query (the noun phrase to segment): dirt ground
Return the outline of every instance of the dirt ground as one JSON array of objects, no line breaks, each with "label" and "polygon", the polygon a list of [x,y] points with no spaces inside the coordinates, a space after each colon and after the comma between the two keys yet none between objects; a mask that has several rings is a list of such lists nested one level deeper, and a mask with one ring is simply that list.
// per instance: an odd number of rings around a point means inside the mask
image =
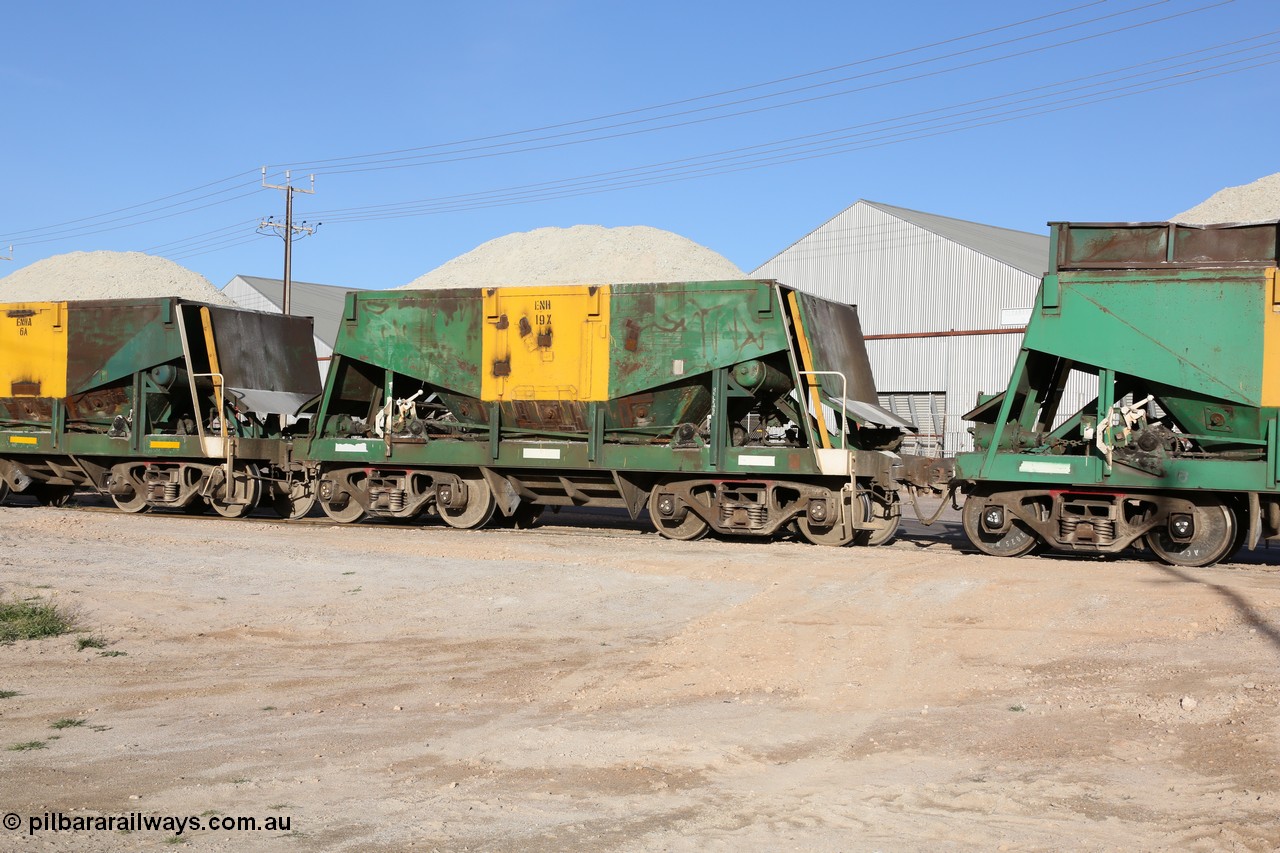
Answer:
[{"label": "dirt ground", "polygon": [[[1275,850],[1280,844],[1280,550],[1206,570],[1179,570],[1136,559],[990,558],[968,553],[954,520],[927,530],[912,523],[890,547],[827,549],[800,543],[666,542],[642,525],[596,513],[529,531],[462,532],[436,527],[274,523],[15,506],[0,508],[0,597],[48,596],[79,608],[81,632],[0,647],[0,712],[0,747],[44,740],[45,749],[0,749],[0,813],[18,815],[20,830],[0,830],[3,850],[73,851],[192,850],[686,851]],[[69,818],[119,815],[288,817],[288,831],[27,832],[29,817],[60,812]],[[77,650],[77,636],[104,637],[107,648]]]}]

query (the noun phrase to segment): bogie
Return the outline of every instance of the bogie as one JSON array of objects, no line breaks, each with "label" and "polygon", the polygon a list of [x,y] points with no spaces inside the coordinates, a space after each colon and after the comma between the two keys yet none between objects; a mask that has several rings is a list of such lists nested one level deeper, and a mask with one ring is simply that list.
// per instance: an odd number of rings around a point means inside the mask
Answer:
[{"label": "bogie", "polygon": [[1023,556],[1042,544],[1055,551],[1092,554],[1118,553],[1130,547],[1145,545],[1157,558],[1169,564],[1186,567],[1208,566],[1225,558],[1241,546],[1245,534],[1237,517],[1237,500],[1231,495],[1193,495],[1175,492],[1108,492],[1079,489],[1043,490],[1011,488],[976,491],[967,496],[963,510],[963,526],[970,543],[981,552],[996,556]]}]

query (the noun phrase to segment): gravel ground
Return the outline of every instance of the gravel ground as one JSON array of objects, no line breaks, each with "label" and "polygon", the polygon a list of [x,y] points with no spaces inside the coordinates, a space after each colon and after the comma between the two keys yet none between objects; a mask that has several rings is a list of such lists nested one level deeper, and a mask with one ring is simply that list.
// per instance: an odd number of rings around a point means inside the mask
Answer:
[{"label": "gravel ground", "polygon": [[[738,851],[1275,850],[1280,843],[1280,575],[1269,552],[1207,571],[1183,571],[1133,559],[993,558],[967,553],[953,519],[878,549],[825,549],[798,543],[669,542],[615,513],[560,514],[535,531],[455,531],[432,526],[295,524],[13,506],[0,508],[0,583],[6,596],[46,596],[74,604],[107,648],[76,650],[75,635],[0,646],[0,720],[0,746],[44,741],[46,749],[0,750],[0,813],[43,816],[163,815],[289,817],[289,830],[5,834],[4,849],[49,851],[230,850]],[[51,729],[62,718],[85,724]]]}]

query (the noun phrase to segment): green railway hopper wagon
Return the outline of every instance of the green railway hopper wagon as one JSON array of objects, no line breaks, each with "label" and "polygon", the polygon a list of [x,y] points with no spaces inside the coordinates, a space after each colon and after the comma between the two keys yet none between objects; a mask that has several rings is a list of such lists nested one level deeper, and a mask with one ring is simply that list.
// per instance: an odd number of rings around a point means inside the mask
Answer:
[{"label": "green railway hopper wagon", "polygon": [[46,505],[63,505],[77,488],[90,488],[109,496],[120,509],[134,513],[154,507],[198,511],[208,506],[228,518],[246,515],[265,494],[285,516],[299,516],[315,504],[306,466],[295,458],[286,426],[290,417],[321,391],[309,318],[287,317],[167,298],[0,304],[0,490],[30,495]]},{"label": "green railway hopper wagon", "polygon": [[310,457],[320,466],[318,496],[325,513],[339,521],[433,513],[455,528],[476,528],[490,523],[527,524],[547,506],[625,507],[634,519],[647,510],[661,534],[690,541],[711,532],[769,537],[795,525],[804,537],[819,544],[880,543],[892,537],[899,521],[899,480],[907,467],[894,450],[912,427],[878,406],[856,310],[762,280],[688,283],[552,286],[349,294],[311,444]]},{"label": "green railway hopper wagon", "polygon": [[[1280,288],[1277,281],[1277,222],[1199,227],[1165,223],[1101,224],[1051,223],[1051,269],[1042,281],[1009,386],[970,412],[977,451],[957,457],[955,483],[968,493],[962,518],[966,534],[979,551],[1017,557],[1042,544],[1061,551],[1105,554],[1140,545],[1174,566],[1205,566],[1280,534]],[[1086,387],[1093,400],[1077,410],[1061,403],[1071,387]]]}]

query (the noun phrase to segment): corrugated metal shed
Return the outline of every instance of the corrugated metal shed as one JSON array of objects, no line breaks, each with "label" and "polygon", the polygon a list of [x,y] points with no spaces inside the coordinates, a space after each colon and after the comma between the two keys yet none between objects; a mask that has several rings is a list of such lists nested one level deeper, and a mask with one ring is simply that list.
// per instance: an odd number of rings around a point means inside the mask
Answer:
[{"label": "corrugated metal shed", "polygon": [[904,405],[928,408],[922,401],[946,394],[944,452],[949,455],[972,447],[962,415],[973,407],[979,392],[997,392],[1006,386],[1039,281],[1048,264],[1049,236],[1011,230],[868,201],[862,199],[751,272],[754,277],[777,279],[791,286],[858,307],[879,392],[905,399]]},{"label": "corrugated metal shed", "polygon": [[[331,356],[333,344],[337,335],[347,292],[361,289],[308,282],[292,281],[291,286],[291,310],[294,315],[309,316],[314,319],[314,333],[318,355],[326,360]],[[283,280],[237,274],[221,291],[239,306],[247,309],[280,313],[283,303]]]}]

